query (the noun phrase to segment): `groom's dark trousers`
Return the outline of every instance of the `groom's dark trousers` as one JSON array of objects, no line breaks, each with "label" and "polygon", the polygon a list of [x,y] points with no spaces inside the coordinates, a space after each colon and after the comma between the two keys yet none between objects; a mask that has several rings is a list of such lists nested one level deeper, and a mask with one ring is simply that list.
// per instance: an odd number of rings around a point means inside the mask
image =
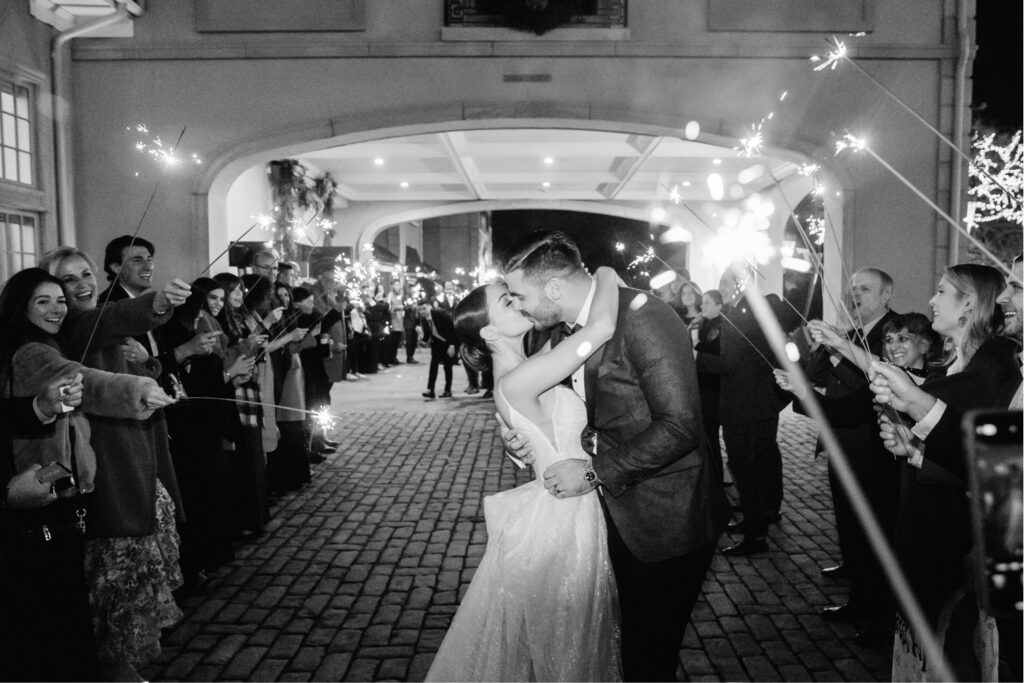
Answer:
[{"label": "groom's dark trousers", "polygon": [[616,576],[622,624],[622,658],[625,681],[674,681],[679,663],[679,651],[691,613],[716,550],[716,542],[692,553],[660,562],[644,562],[636,558],[624,543],[606,511],[610,559]]}]

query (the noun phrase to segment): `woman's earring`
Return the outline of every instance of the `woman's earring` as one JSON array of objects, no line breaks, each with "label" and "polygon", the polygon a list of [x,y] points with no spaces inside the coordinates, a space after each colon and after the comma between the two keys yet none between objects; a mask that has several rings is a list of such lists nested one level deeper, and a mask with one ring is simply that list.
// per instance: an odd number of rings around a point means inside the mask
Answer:
[{"label": "woman's earring", "polygon": [[968,321],[967,320],[966,316],[960,316],[958,319],[958,323],[959,327],[964,327],[966,326]]}]

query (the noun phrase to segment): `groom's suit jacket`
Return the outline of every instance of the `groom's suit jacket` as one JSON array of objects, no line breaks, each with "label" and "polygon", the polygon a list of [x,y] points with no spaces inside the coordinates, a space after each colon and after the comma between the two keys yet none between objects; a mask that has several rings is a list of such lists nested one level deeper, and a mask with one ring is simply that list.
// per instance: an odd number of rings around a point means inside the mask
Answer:
[{"label": "groom's suit jacket", "polygon": [[[704,432],[694,360],[688,330],[672,309],[655,296],[627,288],[620,288],[618,320],[613,338],[585,363],[584,379],[589,427],[597,431],[598,445],[592,464],[603,484],[605,509],[630,551],[641,561],[653,562],[689,554],[717,540],[729,515],[722,482],[722,463],[711,454]],[[531,339],[530,350],[539,350],[553,334],[540,332]],[[560,334],[555,330],[552,343],[560,342]]]}]

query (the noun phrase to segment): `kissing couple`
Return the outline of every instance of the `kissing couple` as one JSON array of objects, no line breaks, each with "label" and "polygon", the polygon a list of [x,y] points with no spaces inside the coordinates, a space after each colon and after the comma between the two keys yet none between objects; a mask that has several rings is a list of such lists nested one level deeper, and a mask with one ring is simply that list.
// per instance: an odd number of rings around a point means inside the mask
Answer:
[{"label": "kissing couple", "polygon": [[427,676],[427,681],[674,681],[682,638],[729,513],[722,484],[722,466],[706,444],[689,333],[674,311],[656,297],[619,285],[614,270],[600,267],[592,277],[584,268],[577,245],[562,232],[544,231],[531,235],[507,260],[504,283],[479,286],[460,302],[453,317],[469,367],[493,366],[496,403],[507,452],[533,467],[535,480],[483,500],[489,544]]}]

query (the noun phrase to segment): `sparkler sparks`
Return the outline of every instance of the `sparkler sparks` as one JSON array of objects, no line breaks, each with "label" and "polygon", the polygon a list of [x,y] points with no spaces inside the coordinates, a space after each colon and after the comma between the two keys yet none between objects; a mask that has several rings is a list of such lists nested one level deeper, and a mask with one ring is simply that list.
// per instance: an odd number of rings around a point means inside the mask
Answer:
[{"label": "sparkler sparks", "polygon": [[[132,126],[127,126],[126,130],[139,136],[134,145],[136,150],[155,161],[160,165],[166,168],[178,165],[182,161],[176,154],[174,145],[165,145],[160,136],[151,133],[147,125],[139,123]],[[189,161],[197,165],[202,164],[202,159],[195,153],[189,155]]]},{"label": "sparkler sparks", "polygon": [[337,419],[329,412],[329,408],[325,406],[313,412],[311,417],[313,421],[318,427],[326,432],[334,428]]},{"label": "sparkler sparks", "polygon": [[763,123],[760,123],[753,127],[749,136],[740,139],[740,147],[736,148],[741,156],[747,157],[758,156],[762,154],[763,137],[762,133]]},{"label": "sparkler sparks", "polygon": [[835,153],[837,155],[847,149],[851,149],[855,151],[863,151],[867,146],[867,141],[862,138],[858,138],[847,132],[843,137],[843,138],[837,141]]},{"label": "sparkler sparks", "polygon": [[847,48],[843,42],[836,40],[835,45],[836,49],[828,53],[824,59],[818,55],[814,55],[809,59],[813,62],[818,63],[814,68],[814,71],[820,71],[826,69],[835,70],[838,62],[847,57]]}]

